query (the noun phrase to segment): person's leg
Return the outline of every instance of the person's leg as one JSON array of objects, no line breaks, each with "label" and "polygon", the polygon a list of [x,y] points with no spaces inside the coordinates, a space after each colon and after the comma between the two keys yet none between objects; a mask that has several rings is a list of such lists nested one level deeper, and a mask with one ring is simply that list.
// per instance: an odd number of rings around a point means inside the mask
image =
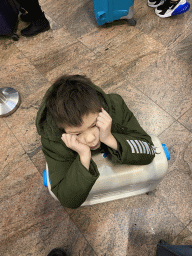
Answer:
[{"label": "person's leg", "polygon": [[43,12],[42,12],[40,4],[39,6],[39,1],[37,0],[17,0],[17,1],[21,6],[22,7],[31,15],[29,16],[41,16]]},{"label": "person's leg", "polygon": [[26,28],[20,31],[23,36],[33,36],[50,29],[50,25],[48,20],[46,18],[43,11],[42,10],[38,0],[17,0],[23,9],[24,8],[28,13],[26,14],[21,14],[21,19],[25,21],[31,22],[31,24]]}]

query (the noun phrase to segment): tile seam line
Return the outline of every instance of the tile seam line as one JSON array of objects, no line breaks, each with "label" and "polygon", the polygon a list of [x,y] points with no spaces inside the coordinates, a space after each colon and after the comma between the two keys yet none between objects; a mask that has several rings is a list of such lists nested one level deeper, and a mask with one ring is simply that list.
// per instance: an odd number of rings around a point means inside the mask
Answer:
[{"label": "tile seam line", "polygon": [[187,228],[189,232],[192,234],[192,232],[186,227],[188,227],[191,222],[191,221],[185,226],[185,224],[180,220],[181,223],[184,224],[185,227],[184,227],[181,232],[179,232],[177,236],[176,237],[176,238]]},{"label": "tile seam line", "polygon": [[[166,129],[170,127],[171,125],[177,121],[177,119],[175,118],[165,110],[156,103],[147,95],[136,86],[130,83],[129,84],[138,90],[144,95],[146,96],[144,97],[146,97],[156,105],[162,110],[166,113],[172,118],[174,119],[172,123],[164,130],[163,131],[163,132],[161,132],[158,136],[163,133]],[[116,90],[118,88],[117,86]],[[129,83],[129,80],[128,81]]]},{"label": "tile seam line", "polygon": [[[17,46],[17,42],[16,41],[15,45],[17,48],[20,53],[21,51],[21,55],[22,53],[24,57],[25,55],[25,57],[30,63],[30,64],[34,66],[35,65],[31,63],[31,59],[29,57],[28,58],[24,52],[23,54],[23,51]],[[83,43],[81,42],[76,38],[76,41],[72,43],[65,46],[64,48],[67,49],[71,46],[79,43]],[[49,51],[46,52],[49,53]]]},{"label": "tile seam line", "polygon": [[[31,61],[31,59],[26,56],[25,53],[21,52],[23,51],[19,49],[16,43],[15,45],[20,53],[25,57],[31,66],[33,66],[33,68],[37,71],[39,75],[43,76],[43,78],[48,82],[46,83],[50,83],[50,82],[43,73],[40,72]],[[29,97],[24,98],[26,99]]]},{"label": "tile seam line", "polygon": [[[158,104],[152,99],[141,90],[140,89],[140,88],[134,85],[131,86],[133,86],[137,89],[143,94],[156,105],[167,114],[174,119],[174,120],[170,126],[169,127],[174,123],[177,122],[179,123],[189,131],[191,134],[191,131],[186,127],[185,127],[186,126],[182,124],[179,120],[183,115],[187,113],[186,112],[190,111],[189,110],[191,107],[189,107],[189,109],[187,109],[185,113],[183,114],[177,118],[173,117],[170,113]],[[164,131],[159,134],[159,135],[163,133],[167,128],[164,130]]]},{"label": "tile seam line", "polygon": [[24,152],[25,153],[21,155],[26,155],[29,159],[30,161],[33,165],[38,173],[39,173],[38,169],[37,168],[32,161],[28,155],[26,151],[22,145],[19,141],[18,139],[12,130],[9,126],[5,120],[5,122],[6,124],[9,129],[14,137],[17,141],[23,150]]},{"label": "tile seam line", "polygon": [[177,119],[176,120],[173,116],[173,118],[175,121],[171,124],[163,131],[157,136],[159,136],[163,134],[166,130],[170,128],[173,124],[178,123],[182,126],[191,134],[192,134],[192,130],[191,132],[190,129],[189,129],[183,124],[179,121],[178,120],[180,117]]},{"label": "tile seam line", "polygon": [[95,58],[97,56],[95,52],[92,50],[86,45],[77,38],[76,38],[78,42],[75,43],[79,43],[85,47],[87,48],[85,49],[88,49],[93,55],[94,53]]},{"label": "tile seam line", "polygon": [[[157,42],[160,46],[161,44],[163,51],[165,47],[167,51],[167,48],[168,50],[167,46],[165,46],[160,42],[158,41],[154,38],[150,36],[146,33],[141,30],[142,29],[136,28],[138,30],[137,32],[139,33],[137,33],[130,38],[124,41],[117,45],[118,46],[113,49],[115,49],[119,48],[122,45],[128,43],[128,40],[130,40],[139,34],[139,37],[142,33],[144,37],[145,36],[146,36]],[[106,46],[107,48],[109,44],[110,45],[112,39],[113,39],[118,36],[121,32],[118,32],[117,35],[112,36],[110,39],[102,43],[102,44],[97,47],[96,47],[92,50],[87,46],[90,50],[94,52],[99,46],[99,48],[103,46],[104,46],[105,43],[109,41],[108,45]]]},{"label": "tile seam line", "polygon": [[[172,56],[173,54],[176,59],[180,59],[188,64],[186,59],[180,54],[177,54],[173,48],[169,48],[171,49],[167,48],[167,51],[172,53]],[[182,42],[181,40],[180,44]],[[192,34],[191,33],[191,35],[192,35]]]},{"label": "tile seam line", "polygon": [[[109,40],[107,40],[97,47],[96,47],[92,49],[91,49],[85,44],[80,40],[78,39],[82,37],[81,36],[77,38],[76,39],[80,42],[92,52],[93,52],[96,57],[98,55],[97,51],[95,54],[95,51],[96,49],[101,47],[104,46],[105,43],[109,44],[106,47],[111,44],[111,43],[110,39],[111,40],[118,36],[121,32],[118,32],[117,35],[112,36]],[[142,33],[144,35],[148,36],[147,34],[143,32],[138,29],[138,33],[133,36],[130,38],[131,39],[137,35],[137,34],[141,34]],[[127,40],[121,43],[114,48],[115,49],[119,48],[122,45],[126,43],[128,43],[126,42],[130,39],[128,39]],[[95,28],[99,29],[98,26]],[[161,43],[162,47],[164,46]],[[94,32],[90,32],[90,34],[92,33]],[[153,37],[152,39],[154,40]],[[102,53],[101,54],[102,56]]]},{"label": "tile seam line", "polygon": [[[30,58],[25,55],[25,53],[21,52],[23,51],[19,49],[16,44],[15,45],[20,53],[27,59],[31,66],[33,66],[34,69],[42,76],[43,76],[43,77],[47,82],[48,83],[52,83],[47,79],[46,74],[41,73],[37,67],[34,67],[36,66],[32,63]],[[85,45],[80,41],[76,38],[76,41],[71,44],[68,45],[64,48],[67,49],[76,44],[80,44],[87,48],[96,58],[96,54]]]},{"label": "tile seam line", "polygon": [[[170,214],[172,214],[178,221],[180,223],[185,227],[183,228],[182,229],[175,237],[176,239],[177,235],[178,237],[180,233],[184,231],[183,230],[190,224],[190,222],[192,222],[191,220],[189,223],[187,225],[183,223],[183,221],[178,218],[173,211],[175,210],[171,210],[167,205],[166,200],[166,196],[165,198],[162,194],[161,197],[163,197],[164,201],[162,202],[163,204]],[[173,170],[170,172],[174,172],[174,170]],[[158,198],[156,195],[154,196],[157,198]],[[192,233],[190,230],[188,231]]]},{"label": "tile seam line", "polygon": [[187,110],[185,110],[187,111],[183,113],[178,119],[182,118],[191,108],[192,110],[192,107],[191,107]]},{"label": "tile seam line", "polygon": [[[182,37],[182,32],[177,38],[176,36],[176,40],[175,40],[169,44],[167,46],[168,50],[173,50],[174,46],[172,49],[172,45],[174,45],[174,44],[181,35]],[[190,36],[192,36],[192,32],[190,33],[187,35],[186,35],[184,39],[183,38],[180,42],[176,43],[179,44],[184,41],[184,40]]]},{"label": "tile seam line", "polygon": [[88,244],[92,249],[94,252],[96,256],[98,256],[98,255],[93,248],[85,236],[78,227],[75,222],[71,219],[70,215],[66,210],[66,212],[68,215],[71,221],[75,226],[77,228],[79,232],[83,237]]}]

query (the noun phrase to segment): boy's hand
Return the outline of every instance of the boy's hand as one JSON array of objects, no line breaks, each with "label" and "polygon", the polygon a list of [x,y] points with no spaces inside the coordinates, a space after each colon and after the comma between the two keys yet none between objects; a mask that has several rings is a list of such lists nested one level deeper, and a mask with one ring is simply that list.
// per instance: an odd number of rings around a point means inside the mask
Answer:
[{"label": "boy's hand", "polygon": [[90,152],[90,147],[82,143],[78,142],[77,137],[77,135],[68,134],[64,133],[61,138],[68,148],[69,148],[75,151],[80,155],[82,156],[83,155],[88,155]]},{"label": "boy's hand", "polygon": [[98,118],[97,117],[97,122],[96,124],[98,128],[99,126],[100,134],[100,141],[104,143],[106,142],[104,141],[108,141],[109,137],[110,139],[112,135],[111,132],[112,119],[110,115],[102,108],[101,107],[102,111],[101,113],[100,111]]}]

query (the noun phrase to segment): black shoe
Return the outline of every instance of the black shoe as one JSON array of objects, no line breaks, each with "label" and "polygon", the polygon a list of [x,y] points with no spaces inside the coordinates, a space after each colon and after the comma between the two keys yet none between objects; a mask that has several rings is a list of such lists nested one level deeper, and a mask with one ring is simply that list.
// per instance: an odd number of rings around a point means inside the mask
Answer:
[{"label": "black shoe", "polygon": [[52,250],[47,256],[67,256],[67,254],[61,249],[56,248]]},{"label": "black shoe", "polygon": [[21,20],[25,22],[32,22],[33,19],[29,13],[22,13],[20,16]]},{"label": "black shoe", "polygon": [[46,18],[44,14],[44,12],[40,17],[32,21],[30,25],[26,28],[22,30],[21,29],[21,33],[22,35],[27,37],[36,35],[42,32],[44,32],[50,29],[50,25],[48,20]]},{"label": "black shoe", "polygon": [[162,238],[158,243],[158,245],[163,244],[161,245],[165,244],[164,245],[168,243],[164,240]]}]

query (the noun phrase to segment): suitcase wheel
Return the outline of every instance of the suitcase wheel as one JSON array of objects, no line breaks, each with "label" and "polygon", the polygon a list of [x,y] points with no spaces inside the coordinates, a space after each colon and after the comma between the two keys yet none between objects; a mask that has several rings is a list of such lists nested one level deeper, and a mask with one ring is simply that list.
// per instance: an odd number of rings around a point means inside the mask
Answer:
[{"label": "suitcase wheel", "polygon": [[156,191],[156,189],[152,190],[154,191],[150,191],[145,194],[148,195],[151,196],[149,195],[154,195]]},{"label": "suitcase wheel", "polygon": [[127,19],[129,25],[131,26],[135,26],[137,22],[136,21],[134,18],[130,18],[132,19]]},{"label": "suitcase wheel", "polygon": [[18,41],[19,40],[19,36],[18,35],[14,33],[12,36],[12,38],[14,41]]}]

